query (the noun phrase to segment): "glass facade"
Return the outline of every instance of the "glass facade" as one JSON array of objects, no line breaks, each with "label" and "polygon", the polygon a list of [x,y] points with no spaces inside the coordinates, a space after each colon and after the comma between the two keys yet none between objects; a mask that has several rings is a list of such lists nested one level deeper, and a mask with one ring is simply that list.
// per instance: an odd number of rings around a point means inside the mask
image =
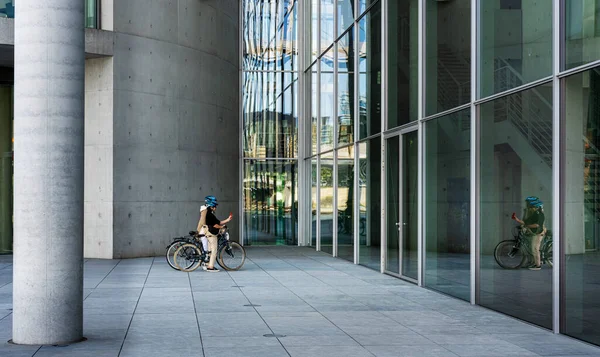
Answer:
[{"label": "glass facade", "polygon": [[[304,35],[303,48],[296,47],[306,59],[297,70],[283,76],[247,75],[244,106],[245,162],[253,156],[266,161],[303,162],[304,170],[279,169],[298,176],[297,202],[306,201],[298,244],[311,246],[320,251],[568,335],[600,345],[597,275],[600,241],[600,191],[597,180],[600,140],[600,43],[599,1],[566,0],[554,1],[524,0],[405,0],[312,0],[304,4],[305,23],[297,26]],[[283,92],[291,85],[296,104],[291,106],[276,93]],[[252,145],[265,148],[262,157]]]},{"label": "glass facade", "polygon": [[470,300],[470,139],[470,110],[464,110],[425,122],[425,147],[424,216],[424,238],[425,242],[424,285],[431,288],[465,300]]},{"label": "glass facade", "polygon": [[12,224],[13,186],[13,120],[14,115],[13,100],[13,86],[0,86],[0,254],[12,253],[13,247],[13,228]]},{"label": "glass facade", "polygon": [[[98,5],[97,0],[85,0],[85,28],[99,28],[99,22]],[[11,3],[11,1],[8,2]]]},{"label": "glass facade", "polygon": [[565,284],[562,299],[564,312],[563,333],[600,345],[600,327],[598,323],[600,316],[598,305],[600,294],[598,283],[600,260],[599,250],[600,246],[600,158],[600,69],[597,67],[568,77],[564,81],[564,108],[565,114],[562,122],[565,128],[564,185],[565,189],[564,210],[565,234],[562,243],[564,254],[564,278]]},{"label": "glass facade", "polygon": [[4,17],[5,18],[14,18],[15,16],[15,6],[14,1],[10,0],[6,1],[3,1],[0,5],[0,18]]},{"label": "glass facade", "polygon": [[242,41],[242,113],[243,201],[243,240],[245,244],[265,244],[282,245],[297,244],[298,240],[298,91],[299,85],[298,70],[297,26],[298,6],[296,1],[243,0]]}]

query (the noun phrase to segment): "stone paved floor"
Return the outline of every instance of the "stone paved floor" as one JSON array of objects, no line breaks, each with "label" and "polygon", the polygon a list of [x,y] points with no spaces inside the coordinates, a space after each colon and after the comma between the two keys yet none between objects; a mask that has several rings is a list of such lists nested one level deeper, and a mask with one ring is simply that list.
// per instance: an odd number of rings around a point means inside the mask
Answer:
[{"label": "stone paved floor", "polygon": [[[511,318],[410,284],[307,248],[273,247],[248,249],[249,258],[242,271],[213,273],[198,271],[188,274],[170,270],[163,257],[126,260],[87,260],[85,266],[85,310],[84,325],[87,342],[62,347],[44,346],[16,346],[0,342],[0,356],[217,356],[221,357],[236,356],[416,356],[600,356],[600,349],[567,337],[555,335],[547,331]],[[11,256],[0,256],[0,341],[6,341],[11,338],[12,268]],[[282,334],[281,338],[263,337],[268,334]]]}]

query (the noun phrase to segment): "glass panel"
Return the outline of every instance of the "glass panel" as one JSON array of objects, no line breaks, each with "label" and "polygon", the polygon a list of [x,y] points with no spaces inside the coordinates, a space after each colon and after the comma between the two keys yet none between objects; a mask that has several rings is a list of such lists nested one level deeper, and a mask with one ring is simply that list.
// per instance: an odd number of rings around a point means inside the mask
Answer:
[{"label": "glass panel", "polygon": [[[0,18],[14,18],[15,14],[15,8],[14,1],[10,0],[6,0],[8,1],[3,1],[0,5]],[[87,7],[87,2],[86,4],[86,9]]]},{"label": "glass panel", "polygon": [[334,25],[335,7],[335,0],[321,0],[320,16],[321,26],[320,44],[321,48],[320,53],[323,53],[328,47],[332,45],[335,39],[335,29]]},{"label": "glass panel", "polygon": [[369,6],[377,1],[378,0],[358,0],[359,4],[359,15],[363,13]]},{"label": "glass panel", "polygon": [[[85,28],[98,28],[98,20],[97,7],[96,0],[85,0]],[[12,7],[12,17],[14,17],[14,0],[8,0],[8,2],[2,1],[6,3],[6,9],[8,9],[9,5]],[[0,14],[3,12],[0,8]]]},{"label": "glass panel", "polygon": [[321,156],[320,184],[320,226],[321,250],[326,253],[333,254],[333,218],[334,208],[333,201],[334,197],[333,192],[334,188],[333,175],[334,161],[332,152],[325,154]]},{"label": "glass panel", "polygon": [[243,138],[244,156],[251,158],[295,158],[297,153],[297,74],[280,72],[275,73],[245,72],[243,78],[244,91],[243,102]]},{"label": "glass panel", "polygon": [[382,210],[381,203],[381,137],[376,137],[360,144],[359,149],[359,236],[360,243],[359,252],[359,263],[373,269],[380,270],[381,250],[381,214]]},{"label": "glass panel", "polygon": [[297,56],[298,52],[297,45],[297,0],[275,3],[262,0],[245,0],[243,14],[243,70],[280,70],[297,71]]},{"label": "glass panel", "polygon": [[311,0],[311,6],[310,10],[311,22],[310,24],[311,28],[311,54],[310,58],[309,63],[313,63],[320,54],[318,45],[319,35],[318,28],[319,16],[318,12],[319,0]]},{"label": "glass panel", "polygon": [[318,138],[317,134],[318,128],[318,105],[317,101],[319,93],[318,75],[317,68],[316,64],[311,67],[311,137],[311,155],[317,154],[318,150]]},{"label": "glass panel", "polygon": [[359,95],[360,139],[379,133],[381,130],[381,58],[382,51],[381,44],[381,14],[380,5],[376,4],[359,22],[359,43],[358,47],[359,65]]},{"label": "glass panel", "polygon": [[565,125],[566,149],[564,160],[565,166],[565,220],[564,248],[566,257],[564,290],[565,316],[564,333],[595,344],[600,344],[600,331],[598,323],[600,317],[598,279],[600,275],[600,123],[600,69],[596,68],[567,78],[565,82],[565,116],[561,122]]},{"label": "glass panel", "polygon": [[471,0],[459,0],[448,2],[441,2],[434,0],[427,0],[426,25],[427,29],[426,34],[426,92],[426,115],[430,115],[445,111],[470,102],[471,70],[471,28],[470,24]]},{"label": "glass panel", "polygon": [[[485,306],[547,328],[552,328],[552,266],[542,258],[547,254],[546,248],[551,249],[551,234],[543,230],[552,228],[552,140],[553,136],[552,121],[552,85],[544,85],[495,100],[481,105],[480,132],[481,137],[480,160],[481,201],[480,216],[481,223],[480,260],[480,304]],[[542,207],[528,209],[525,199],[531,196],[537,197],[545,203]],[[526,222],[528,229],[522,232],[516,219]],[[540,271],[522,269],[542,263]]]},{"label": "glass panel", "polygon": [[332,47],[321,59],[321,79],[319,89],[320,87],[320,131],[321,139],[319,151],[321,152],[333,149],[334,139],[334,124],[333,120],[334,116],[335,95],[334,90],[334,86],[333,59],[334,53]]},{"label": "glass panel", "polygon": [[0,87],[0,254],[11,253],[13,249],[13,227],[12,223],[13,205],[13,146],[12,142],[13,134],[13,116],[14,112],[13,105],[13,87]]},{"label": "glass panel", "polygon": [[598,46],[600,39],[600,0],[589,0],[585,1],[579,0],[565,0],[565,6],[566,10],[565,15],[565,35],[566,39],[565,53],[566,61],[565,65],[566,69],[572,68],[600,59],[600,46]]},{"label": "glass panel", "polygon": [[354,32],[350,31],[340,39],[337,45],[338,49],[338,84],[337,88],[338,108],[338,120],[337,124],[338,136],[338,145],[352,143],[354,140],[354,110],[355,112],[354,99],[355,88],[354,79],[354,63],[355,51]]},{"label": "glass panel", "polygon": [[402,140],[402,218],[401,222],[402,234],[402,275],[415,279],[418,277],[418,131],[413,131],[403,135]]},{"label": "glass panel", "polygon": [[388,57],[389,67],[389,105],[388,128],[393,128],[417,119],[418,115],[418,32],[418,6],[419,0],[409,0],[405,1],[389,1],[389,20],[387,25],[389,30],[389,53]]},{"label": "glass panel", "polygon": [[244,165],[244,226],[244,242],[249,245],[256,244],[281,245],[297,245],[297,236],[298,232],[297,221],[297,163],[293,161],[245,160]]},{"label": "glass panel", "polygon": [[522,0],[509,1],[505,0],[488,0],[481,1],[480,28],[481,64],[480,74],[481,98],[514,88],[551,75],[552,71],[552,1]]},{"label": "glass panel", "polygon": [[354,18],[354,0],[337,0],[338,24],[338,29],[337,36],[339,36],[347,29],[353,24]]},{"label": "glass panel", "polygon": [[316,247],[317,229],[317,204],[319,199],[318,172],[317,159],[313,158],[311,161],[311,243],[310,241],[311,246]]},{"label": "glass panel", "polygon": [[399,183],[400,181],[399,172],[400,174],[399,165],[400,158],[399,153],[399,138],[397,136],[386,140],[386,197],[387,235],[386,258],[385,270],[391,272],[400,274],[399,251],[399,244],[400,240],[399,231],[399,221],[400,215],[399,208],[400,200]]},{"label": "glass panel", "polygon": [[338,239],[338,256],[343,259],[354,262],[354,210],[354,146],[349,146],[338,150],[338,159],[337,163],[338,169],[337,203],[338,219],[337,225]]},{"label": "glass panel", "polygon": [[426,166],[425,185],[425,213],[424,220],[425,242],[425,263],[424,284],[429,287],[464,300],[470,300],[470,110],[466,110],[425,122],[425,140],[426,144],[425,161]]}]

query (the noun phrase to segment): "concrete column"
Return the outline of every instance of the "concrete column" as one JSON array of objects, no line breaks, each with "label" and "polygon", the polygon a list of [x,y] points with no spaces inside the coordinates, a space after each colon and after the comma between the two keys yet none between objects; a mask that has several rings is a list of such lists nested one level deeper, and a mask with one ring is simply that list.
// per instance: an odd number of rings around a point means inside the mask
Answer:
[{"label": "concrete column", "polygon": [[15,20],[15,161],[14,214],[13,341],[18,344],[50,344],[74,342],[82,339],[83,321],[83,240],[84,68],[84,2],[80,0],[19,0]]}]

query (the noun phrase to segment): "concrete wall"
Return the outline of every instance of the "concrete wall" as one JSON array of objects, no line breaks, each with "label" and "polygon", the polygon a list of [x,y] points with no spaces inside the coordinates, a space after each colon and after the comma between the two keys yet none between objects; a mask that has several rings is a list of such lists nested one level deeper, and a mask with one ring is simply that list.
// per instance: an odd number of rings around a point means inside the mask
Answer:
[{"label": "concrete wall", "polygon": [[113,255],[113,125],[113,105],[114,101],[113,82],[113,57],[86,59],[85,98],[85,182],[84,205],[84,256],[90,258],[102,258],[111,259]]},{"label": "concrete wall", "polygon": [[[203,197],[210,194],[216,195],[221,203],[219,211],[223,219],[230,211],[238,212],[240,192],[238,187],[239,161],[238,91],[239,87],[238,32],[238,2],[234,0],[205,1],[191,0],[154,0],[130,0],[114,2],[113,26],[115,33],[113,68],[114,72],[113,95],[113,257],[118,258],[160,255],[172,237],[182,235],[195,228]],[[232,238],[236,239],[239,234],[236,223],[232,221]]]}]

